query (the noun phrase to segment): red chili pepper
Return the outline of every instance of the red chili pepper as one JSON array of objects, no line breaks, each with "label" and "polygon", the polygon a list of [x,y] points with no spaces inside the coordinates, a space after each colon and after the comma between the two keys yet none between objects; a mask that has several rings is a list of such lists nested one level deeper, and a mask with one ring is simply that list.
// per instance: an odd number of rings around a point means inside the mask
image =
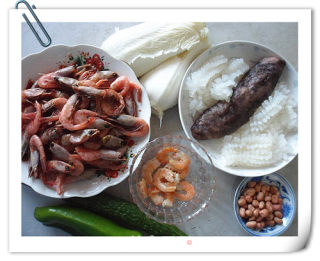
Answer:
[{"label": "red chili pepper", "polygon": [[118,171],[114,170],[106,170],[105,174],[107,178],[108,177],[113,178],[117,178],[118,176]]}]

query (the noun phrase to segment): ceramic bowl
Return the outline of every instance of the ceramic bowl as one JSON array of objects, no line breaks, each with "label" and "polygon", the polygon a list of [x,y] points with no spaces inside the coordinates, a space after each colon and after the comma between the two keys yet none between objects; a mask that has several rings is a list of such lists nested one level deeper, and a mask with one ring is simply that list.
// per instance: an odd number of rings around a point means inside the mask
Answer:
[{"label": "ceramic bowl", "polygon": [[[26,86],[29,79],[34,80],[39,79],[39,73],[46,73],[57,70],[57,69],[60,64],[67,64],[73,62],[77,57],[81,57],[83,53],[91,55],[97,54],[101,57],[103,57],[104,67],[116,72],[121,75],[126,75],[130,80],[135,82],[141,86],[142,90],[142,103],[137,103],[138,109],[138,116],[143,119],[149,124],[150,123],[151,109],[149,100],[146,91],[139,81],[131,68],[123,62],[114,58],[110,55],[101,49],[93,46],[87,45],[68,46],[62,45],[56,45],[50,47],[39,53],[33,54],[22,59],[22,89]],[[98,194],[107,188],[118,184],[127,178],[129,174],[129,168],[119,173],[118,177],[109,179],[102,175],[98,176],[95,175],[90,178],[70,184],[64,184],[64,192],[62,195],[58,195],[54,189],[44,185],[40,179],[30,178],[28,176],[28,162],[22,162],[21,179],[23,184],[29,185],[32,189],[40,194],[50,197],[57,198],[82,197],[89,197]],[[141,138],[135,139],[135,145],[130,148],[129,154],[136,153],[144,146],[148,143],[150,136],[150,131],[149,134]],[[129,158],[128,166],[130,166],[133,158]]]},{"label": "ceramic bowl", "polygon": [[[247,178],[243,179],[239,185],[235,193],[234,200],[234,211],[237,219],[242,228],[247,232],[252,235],[257,236],[276,236],[280,235],[286,231],[290,226],[295,216],[296,208],[296,199],[295,194],[289,182],[283,177],[277,173],[272,173],[272,174],[261,177]],[[282,209],[283,219],[283,224],[280,225],[278,224],[272,227],[267,226],[261,230],[251,229],[247,227],[244,219],[240,217],[239,212],[239,207],[237,203],[238,199],[245,189],[249,181],[253,181],[257,182],[261,181],[269,185],[275,186],[278,188],[281,197],[283,201]]]},{"label": "ceramic bowl", "polygon": [[[164,136],[155,139],[147,144],[134,158],[130,171],[129,182],[129,187],[133,200],[141,210],[143,212],[149,217],[161,223],[176,224],[187,221],[204,211],[212,197],[216,188],[216,170],[209,156],[204,148],[198,143],[189,139],[178,136]],[[138,184],[142,177],[142,173],[141,169],[145,162],[155,157],[159,150],[168,146],[172,146],[189,155],[191,161],[188,174],[185,180],[193,185],[195,191],[195,195],[190,201],[181,201],[175,198],[174,202],[172,207],[164,207],[161,205],[155,205],[149,197],[146,198],[142,196],[138,188]],[[204,160],[204,156],[208,158],[209,164]],[[198,150],[203,156],[199,155]]]},{"label": "ceramic bowl", "polygon": [[[286,65],[279,81],[287,84],[292,98],[297,100],[298,94],[298,85],[297,74],[293,66],[283,57],[269,48],[259,44],[251,42],[239,41],[232,41],[219,44],[207,50],[195,59],[186,72],[180,88],[179,97],[179,111],[181,123],[184,131],[187,137],[194,140],[190,129],[194,122],[189,107],[190,102],[188,89],[186,87],[186,80],[190,74],[198,69],[209,59],[218,55],[223,55],[227,58],[243,58],[248,64],[250,66],[254,65],[259,59],[269,56],[276,56],[281,58],[286,61]],[[298,141],[298,133],[295,131],[286,136],[289,144],[292,148],[291,154],[286,159],[267,167],[253,167],[249,168],[243,167],[234,167],[226,166],[223,159],[219,155],[222,139],[200,140],[198,142],[203,145],[210,155],[213,162],[216,167],[223,171],[231,174],[245,177],[266,175],[277,171],[285,166],[297,155],[298,151],[297,147]]]}]

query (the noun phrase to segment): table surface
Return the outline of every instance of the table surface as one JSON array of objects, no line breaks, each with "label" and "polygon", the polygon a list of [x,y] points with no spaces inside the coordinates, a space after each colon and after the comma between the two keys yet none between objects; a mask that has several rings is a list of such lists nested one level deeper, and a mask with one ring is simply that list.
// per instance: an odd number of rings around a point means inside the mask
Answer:
[{"label": "table surface", "polygon": [[[298,32],[297,23],[207,23],[210,33],[211,42],[216,44],[232,40],[246,40],[256,42],[265,45],[284,56],[297,70],[298,38]],[[249,236],[238,223],[235,217],[233,209],[233,195],[242,178],[228,174],[218,170],[217,177],[217,189],[214,199],[204,213],[185,223],[177,226],[189,235],[198,236]],[[115,28],[125,28],[136,23],[43,23],[52,39],[52,45],[57,44],[75,45],[80,44],[88,44],[100,47],[103,41],[114,32]],[[62,200],[49,198],[38,194],[26,185],[22,185],[22,236],[68,236],[69,234],[57,228],[44,226],[33,218],[33,212],[35,207],[62,203]],[[158,118],[152,114],[151,121],[151,139],[168,134],[184,135],[180,122],[178,109],[176,105],[175,107],[165,112],[161,127]],[[44,49],[38,42],[27,25],[22,22],[22,57],[38,52]],[[285,167],[277,172],[282,175],[290,182],[298,197],[298,156]],[[107,188],[106,192],[131,201],[128,184],[128,178],[121,183],[113,187]],[[295,219],[283,236],[296,236],[298,229],[297,214]]]}]

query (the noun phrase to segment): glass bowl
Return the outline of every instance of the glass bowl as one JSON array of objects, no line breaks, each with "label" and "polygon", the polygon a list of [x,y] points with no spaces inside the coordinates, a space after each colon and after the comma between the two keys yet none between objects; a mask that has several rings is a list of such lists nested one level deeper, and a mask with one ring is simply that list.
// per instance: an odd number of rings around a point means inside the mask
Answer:
[{"label": "glass bowl", "polygon": [[[140,209],[143,212],[149,217],[159,222],[170,224],[177,224],[189,220],[200,213],[204,211],[213,196],[216,186],[216,170],[209,155],[203,147],[198,142],[179,136],[164,136],[155,139],[149,143],[135,155],[130,168],[129,183],[129,187],[134,201]],[[189,171],[188,176],[184,179],[194,186],[195,195],[190,201],[181,201],[176,198],[175,199],[172,207],[157,206],[151,201],[149,197],[144,198],[138,190],[138,184],[142,177],[141,169],[145,162],[155,157],[157,152],[161,149],[168,146],[172,146],[189,155],[191,162],[189,166]]]}]

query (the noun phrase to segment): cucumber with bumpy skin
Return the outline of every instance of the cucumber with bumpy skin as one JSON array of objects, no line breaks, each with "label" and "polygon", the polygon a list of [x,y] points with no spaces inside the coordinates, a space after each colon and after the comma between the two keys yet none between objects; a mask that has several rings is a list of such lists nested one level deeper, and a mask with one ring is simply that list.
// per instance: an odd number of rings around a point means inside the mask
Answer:
[{"label": "cucumber with bumpy skin", "polygon": [[155,221],[149,218],[134,204],[125,200],[119,199],[109,195],[104,194],[100,194],[94,197],[84,198],[71,198],[67,199],[68,202],[81,207],[85,208],[98,214],[105,217],[110,218],[117,222],[121,222],[122,225],[126,225],[131,227],[137,229],[147,232],[149,234],[157,236],[187,236],[186,234],[173,225],[163,224]]}]

